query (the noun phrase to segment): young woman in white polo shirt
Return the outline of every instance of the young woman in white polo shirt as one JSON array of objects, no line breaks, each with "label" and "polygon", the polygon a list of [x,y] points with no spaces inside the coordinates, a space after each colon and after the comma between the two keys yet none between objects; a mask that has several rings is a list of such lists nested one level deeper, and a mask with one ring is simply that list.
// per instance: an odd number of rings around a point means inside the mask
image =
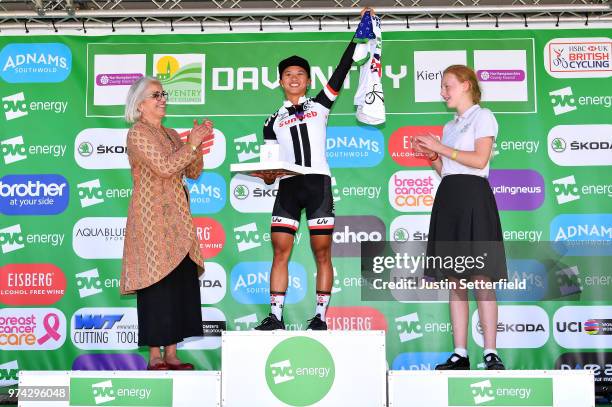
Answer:
[{"label": "young woman in white polo shirt", "polygon": [[[428,256],[462,255],[481,256],[486,252],[485,261],[477,262],[469,269],[426,269],[426,276],[456,284],[456,288],[451,288],[449,303],[455,350],[446,363],[436,366],[436,370],[470,370],[467,348],[469,309],[467,288],[462,288],[461,281],[475,283],[498,281],[507,277],[507,273],[500,220],[495,199],[487,179],[493,143],[498,131],[497,121],[490,110],[479,106],[481,93],[475,72],[469,67],[462,65],[452,65],[444,71],[441,86],[441,95],[449,108],[456,110],[456,117],[444,126],[442,141],[431,135],[416,136],[417,149],[428,154],[432,167],[441,175],[442,180],[437,191],[431,215],[427,252]],[[492,370],[505,369],[496,351],[496,340],[498,313],[495,291],[491,289],[475,289],[475,293],[484,340],[484,360],[486,368]]]}]

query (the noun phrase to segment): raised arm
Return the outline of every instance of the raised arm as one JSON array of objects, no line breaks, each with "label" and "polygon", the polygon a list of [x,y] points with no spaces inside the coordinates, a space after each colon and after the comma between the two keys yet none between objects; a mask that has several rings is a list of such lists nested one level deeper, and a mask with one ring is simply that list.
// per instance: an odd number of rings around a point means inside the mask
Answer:
[{"label": "raised arm", "polygon": [[337,66],[325,87],[319,92],[315,98],[316,101],[329,109],[333,104],[351,67],[353,60],[353,54],[356,46],[355,42],[351,41],[344,52]]}]

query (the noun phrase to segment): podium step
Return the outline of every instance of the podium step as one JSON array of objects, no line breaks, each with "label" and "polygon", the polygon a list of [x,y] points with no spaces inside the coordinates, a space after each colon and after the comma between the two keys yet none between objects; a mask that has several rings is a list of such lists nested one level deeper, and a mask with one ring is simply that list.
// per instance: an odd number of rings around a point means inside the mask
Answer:
[{"label": "podium step", "polygon": [[27,407],[102,406],[117,406],[212,407],[220,406],[221,373],[217,371],[21,371],[19,375],[19,406]]},{"label": "podium step", "polygon": [[595,407],[594,386],[594,374],[589,370],[540,370],[476,371],[388,371],[389,407],[426,406],[430,407],[507,406],[513,407],[532,406],[561,407]]},{"label": "podium step", "polygon": [[250,331],[240,332],[223,332],[222,341],[222,407],[314,406],[323,407],[349,406],[354,407],[384,407],[386,403],[386,372],[385,331],[270,331],[266,332]]}]

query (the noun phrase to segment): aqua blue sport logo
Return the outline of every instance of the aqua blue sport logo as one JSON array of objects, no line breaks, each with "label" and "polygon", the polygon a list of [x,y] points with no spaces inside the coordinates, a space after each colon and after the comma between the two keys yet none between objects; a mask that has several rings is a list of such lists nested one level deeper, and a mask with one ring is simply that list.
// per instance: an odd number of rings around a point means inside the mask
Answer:
[{"label": "aqua blue sport logo", "polygon": [[[231,276],[230,278],[232,295],[237,302],[243,304],[268,304],[270,300],[269,290],[271,262],[243,262],[237,264],[231,271]],[[299,302],[304,298],[307,291],[307,285],[306,272],[304,268],[301,264],[294,262],[289,262],[288,268],[289,272],[288,286],[285,303],[292,304]]]},{"label": "aqua blue sport logo", "polygon": [[205,172],[196,181],[189,179],[187,180],[190,197],[191,212],[194,214],[209,214],[216,213],[223,209],[226,203],[227,190],[226,181],[219,174],[210,172]]},{"label": "aqua blue sport logo", "polygon": [[27,175],[6,175],[0,179],[0,213],[7,215],[53,215],[61,213],[67,208],[69,200],[69,186],[67,181],[63,176],[56,174],[29,174]]},{"label": "aqua blue sport logo", "polygon": [[370,127],[329,127],[327,131],[326,147],[327,151],[326,154],[330,167],[335,168],[368,167],[372,167],[376,166],[383,160],[384,152],[384,139],[382,134],[378,129]]},{"label": "aqua blue sport logo", "polygon": [[72,60],[72,55],[70,50],[66,45],[59,43],[34,43],[30,44],[22,43],[6,45],[0,53],[0,75],[5,82],[12,83],[28,83],[61,82],[65,80],[71,72]]},{"label": "aqua blue sport logo", "polygon": [[401,353],[396,356],[392,364],[392,370],[434,370],[436,365],[444,363],[448,357],[448,352],[412,352],[408,353]]},{"label": "aqua blue sport logo", "polygon": [[565,256],[607,256],[612,255],[612,214],[563,214],[555,217],[550,224],[550,239],[556,251]]}]

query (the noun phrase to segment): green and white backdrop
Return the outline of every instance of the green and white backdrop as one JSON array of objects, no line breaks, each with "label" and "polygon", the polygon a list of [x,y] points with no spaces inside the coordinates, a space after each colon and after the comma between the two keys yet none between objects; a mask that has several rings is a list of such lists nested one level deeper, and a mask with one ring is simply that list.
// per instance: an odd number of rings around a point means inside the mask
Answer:
[{"label": "green and white backdrop", "polygon": [[[283,96],[277,83],[276,62],[292,53],[307,56],[313,68],[313,94],[321,89],[351,37],[349,32],[315,32],[311,33],[201,34],[85,36],[1,36],[0,41],[0,248],[0,386],[16,385],[18,370],[133,369],[145,367],[146,348],[138,348],[135,297],[118,295],[125,219],[132,185],[124,142],[128,127],[121,117],[128,85],[143,74],[159,77],[170,95],[166,125],[186,132],[195,118],[211,117],[216,129],[215,144],[199,180],[190,181],[192,216],[208,265],[201,282],[203,322],[208,336],[181,344],[184,358],[195,362],[198,369],[220,370],[220,330],[250,330],[268,311],[268,280],[271,255],[269,220],[276,189],[250,178],[230,174],[230,163],[257,160],[264,119],[279,107]],[[452,63],[465,63],[477,69],[484,91],[483,105],[493,110],[500,125],[490,179],[500,210],[505,239],[543,245],[550,241],[612,241],[612,66],[612,46],[609,29],[402,31],[384,33],[383,76],[387,122],[377,128],[357,123],[352,102],[359,74],[353,69],[330,116],[327,145],[332,170],[337,221],[334,236],[334,287],[328,322],[331,329],[386,330],[387,361],[391,369],[427,369],[445,359],[453,344],[447,302],[364,301],[361,297],[360,241],[426,239],[431,205],[438,181],[424,159],[413,152],[409,136],[426,132],[441,134],[442,125],[453,118],[439,98],[440,71]],[[511,369],[594,368],[599,386],[608,387],[612,376],[612,307],[609,245],[592,249],[573,248],[562,259],[567,267],[550,276],[544,262],[528,258],[508,258],[510,276],[529,279],[531,288],[523,297],[500,303],[499,352]],[[285,318],[289,329],[303,329],[314,308],[314,262],[309,248],[308,233],[302,222],[292,256]],[[469,350],[474,360],[480,360],[482,341],[475,318],[469,336]],[[546,298],[549,283],[559,292],[556,302]],[[398,189],[396,185],[418,185],[422,188]]]}]

